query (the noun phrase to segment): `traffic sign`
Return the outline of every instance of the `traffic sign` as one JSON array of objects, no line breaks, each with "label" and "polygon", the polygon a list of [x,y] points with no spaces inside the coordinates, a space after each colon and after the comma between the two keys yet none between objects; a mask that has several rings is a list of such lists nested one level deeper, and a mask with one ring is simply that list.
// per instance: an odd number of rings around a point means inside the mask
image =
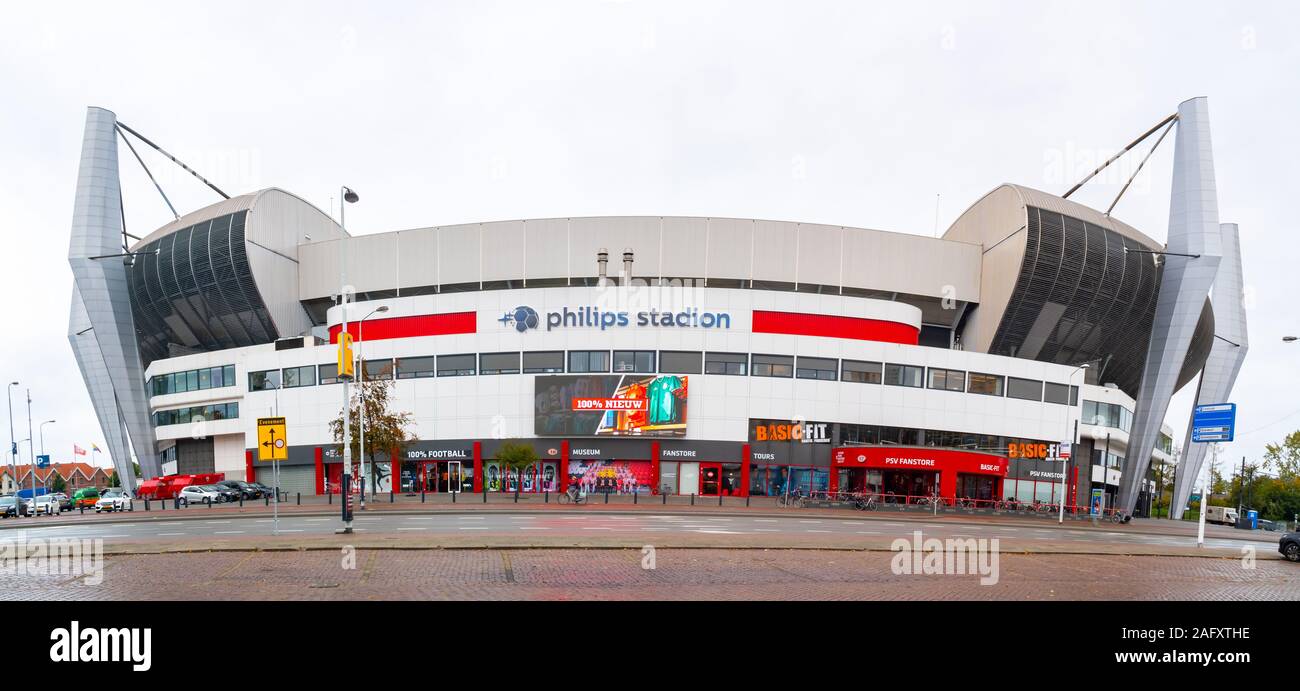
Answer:
[{"label": "traffic sign", "polygon": [[288,451],[285,418],[278,417],[276,418],[258,418],[258,443],[259,459],[263,461],[282,460],[288,460]]},{"label": "traffic sign", "polygon": [[338,341],[338,359],[336,372],[336,376],[340,379],[352,380],[354,377],[354,362],[353,347],[354,339],[350,333],[344,331],[340,333]]},{"label": "traffic sign", "polygon": [[1199,443],[1231,442],[1235,440],[1235,425],[1237,409],[1236,404],[1225,403],[1195,407],[1192,426],[1192,442]]},{"label": "traffic sign", "polygon": [[50,463],[50,455],[39,455],[36,457],[37,467],[43,469],[49,467]]}]

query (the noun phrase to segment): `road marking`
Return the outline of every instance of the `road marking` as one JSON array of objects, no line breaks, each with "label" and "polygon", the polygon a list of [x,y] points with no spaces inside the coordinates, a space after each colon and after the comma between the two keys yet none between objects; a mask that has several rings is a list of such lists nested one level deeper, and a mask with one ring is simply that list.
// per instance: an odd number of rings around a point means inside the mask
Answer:
[{"label": "road marking", "polygon": [[535,531],[540,530],[551,530],[551,528],[547,527],[526,526],[522,526],[518,529],[523,530],[531,530]]},{"label": "road marking", "polygon": [[399,528],[398,531],[425,531],[430,530],[427,528]]},{"label": "road marking", "polygon": [[807,530],[804,532],[811,533],[830,533],[833,531],[821,530]]},{"label": "road marking", "polygon": [[437,519],[430,517],[409,517],[404,520],[413,521],[433,521]]},{"label": "road marking", "polygon": [[488,530],[488,528],[484,527],[460,527],[459,530]]},{"label": "road marking", "polygon": [[608,531],[613,530],[613,528],[607,527],[586,527],[582,530],[595,531],[601,530]]},{"label": "road marking", "polygon": [[279,529],[278,532],[283,533],[299,533],[304,531],[300,529]]},{"label": "road marking", "polygon": [[777,533],[782,532],[778,529],[755,529],[755,532],[766,533]]},{"label": "road marking", "polygon": [[1000,528],[999,530],[1003,531],[1004,532],[1018,532],[1018,529],[1012,528]]},{"label": "road marking", "polygon": [[122,534],[110,534],[108,535],[103,535],[93,536],[101,539],[118,538],[128,537]]},{"label": "road marking", "polygon": [[[876,535],[880,533],[877,531],[858,531],[857,535],[858,534],[863,535]],[[957,537],[962,537],[960,536],[954,536]]]},{"label": "road marking", "polygon": [[823,522],[819,520],[818,520],[801,520],[800,523],[807,524],[819,524]]},{"label": "road marking", "polygon": [[274,519],[259,519],[261,520],[256,520],[253,522],[258,523],[268,523],[273,522]]},{"label": "road marking", "polygon": [[776,519],[754,519],[755,522],[764,523],[776,523],[779,521]]},{"label": "road marking", "polygon": [[694,531],[695,532],[703,534],[712,534],[735,535],[744,534],[739,532],[722,530],[712,529],[702,529]]},{"label": "road marking", "polygon": [[241,534],[245,534],[245,531],[214,531],[213,535],[220,535]]},{"label": "road marking", "polygon": [[301,519],[305,522],[327,522],[335,519],[315,518],[317,519]]},{"label": "road marking", "polygon": [[187,533],[181,532],[172,532],[170,533],[158,533],[157,536],[182,536],[187,535]]},{"label": "road marking", "polygon": [[457,518],[460,520],[479,520],[477,521],[485,520],[485,517],[468,517],[462,516]]},{"label": "road marking", "polygon": [[220,521],[205,521],[206,524],[213,525],[219,525],[228,524],[232,521],[226,520]]},{"label": "road marking", "polygon": [[532,516],[520,516],[516,517],[509,517],[509,520],[522,521],[529,521],[536,520],[536,517]]}]

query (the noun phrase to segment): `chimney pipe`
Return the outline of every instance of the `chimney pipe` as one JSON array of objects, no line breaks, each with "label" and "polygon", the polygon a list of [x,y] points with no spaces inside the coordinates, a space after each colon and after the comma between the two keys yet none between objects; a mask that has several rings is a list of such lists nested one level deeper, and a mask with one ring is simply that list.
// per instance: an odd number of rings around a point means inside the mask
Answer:
[{"label": "chimney pipe", "polygon": [[597,285],[602,288],[605,284],[607,279],[608,251],[604,248],[600,248],[597,254],[598,272],[598,281]]},{"label": "chimney pipe", "polygon": [[624,268],[623,272],[624,276],[624,285],[627,286],[631,285],[632,275],[632,268],[634,260],[634,254],[631,248],[625,248],[623,256]]}]

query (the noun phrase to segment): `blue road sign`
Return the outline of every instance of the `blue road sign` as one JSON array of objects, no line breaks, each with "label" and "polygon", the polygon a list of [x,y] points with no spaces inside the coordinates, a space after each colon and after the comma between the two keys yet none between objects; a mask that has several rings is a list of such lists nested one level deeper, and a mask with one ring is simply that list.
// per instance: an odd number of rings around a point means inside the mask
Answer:
[{"label": "blue road sign", "polygon": [[1235,438],[1235,425],[1237,409],[1236,404],[1224,404],[1200,406],[1195,408],[1192,426],[1192,442],[1199,443],[1233,442]]},{"label": "blue road sign", "polygon": [[50,455],[38,455],[36,458],[37,463],[37,467],[43,469],[49,467],[50,463]]}]

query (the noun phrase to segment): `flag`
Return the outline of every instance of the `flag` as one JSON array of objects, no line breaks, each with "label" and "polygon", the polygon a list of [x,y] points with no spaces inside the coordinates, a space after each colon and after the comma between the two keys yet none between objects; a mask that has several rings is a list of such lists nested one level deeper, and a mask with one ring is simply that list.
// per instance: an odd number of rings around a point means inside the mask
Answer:
[{"label": "flag", "polygon": [[92,449],[93,451],[98,453],[102,453],[102,452],[96,444],[92,443]]},{"label": "flag", "polygon": [[86,450],[82,448],[75,444],[74,445],[74,454],[82,456],[86,455]]}]

